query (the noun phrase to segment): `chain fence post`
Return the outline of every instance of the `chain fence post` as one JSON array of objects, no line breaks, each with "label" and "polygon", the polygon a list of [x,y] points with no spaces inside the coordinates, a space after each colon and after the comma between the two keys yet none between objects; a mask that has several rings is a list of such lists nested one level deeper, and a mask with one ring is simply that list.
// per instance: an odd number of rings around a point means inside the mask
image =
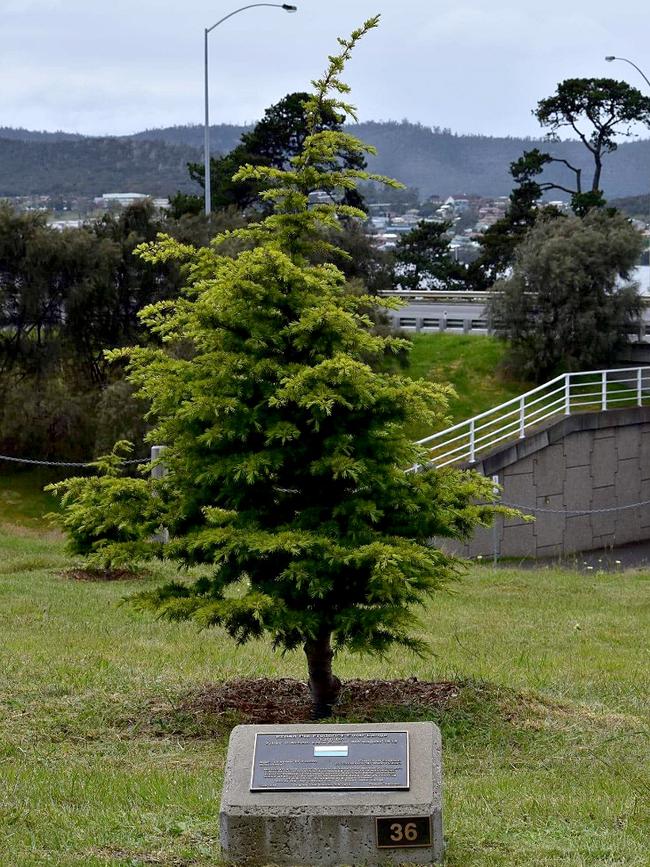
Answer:
[{"label": "chain fence post", "polygon": [[[493,564],[496,568],[498,564],[499,549],[498,530],[498,519],[495,515],[493,522]],[[499,492],[499,475],[497,474],[492,475],[492,481],[494,485],[493,489],[493,493],[496,502]]]},{"label": "chain fence post", "polygon": [[[160,460],[167,446],[152,446],[150,455],[151,463],[151,478],[155,480],[162,479],[167,473],[167,467]],[[165,527],[160,527],[158,532],[152,538],[153,541],[164,545],[169,543],[169,530]]]}]

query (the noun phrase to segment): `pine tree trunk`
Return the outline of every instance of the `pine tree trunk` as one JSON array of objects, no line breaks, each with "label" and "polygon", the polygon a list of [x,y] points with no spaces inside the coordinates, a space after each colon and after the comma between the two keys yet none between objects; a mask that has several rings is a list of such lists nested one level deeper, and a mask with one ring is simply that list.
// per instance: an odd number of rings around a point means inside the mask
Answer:
[{"label": "pine tree trunk", "polygon": [[602,171],[602,161],[599,153],[594,156],[595,162],[595,170],[592,183],[592,192],[597,193],[600,189],[600,183]]},{"label": "pine tree trunk", "polygon": [[309,687],[313,703],[313,718],[320,719],[331,716],[333,706],[338,699],[341,689],[341,684],[338,678],[332,673],[332,662],[334,654],[331,645],[331,631],[323,631],[312,641],[306,642],[304,648],[307,659],[309,675]]}]

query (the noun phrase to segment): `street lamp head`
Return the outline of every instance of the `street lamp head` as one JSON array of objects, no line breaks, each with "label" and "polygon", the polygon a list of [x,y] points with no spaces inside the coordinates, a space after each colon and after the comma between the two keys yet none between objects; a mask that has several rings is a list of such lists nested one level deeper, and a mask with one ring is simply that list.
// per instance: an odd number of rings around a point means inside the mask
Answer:
[{"label": "street lamp head", "polygon": [[650,79],[637,64],[630,60],[624,57],[610,55],[605,57],[605,60],[609,62],[614,61],[621,61],[627,63],[633,67],[643,78],[648,86],[650,87]]},{"label": "street lamp head", "polygon": [[282,8],[286,11],[290,13],[293,13],[298,11],[296,6],[294,5],[286,4],[282,4]]}]

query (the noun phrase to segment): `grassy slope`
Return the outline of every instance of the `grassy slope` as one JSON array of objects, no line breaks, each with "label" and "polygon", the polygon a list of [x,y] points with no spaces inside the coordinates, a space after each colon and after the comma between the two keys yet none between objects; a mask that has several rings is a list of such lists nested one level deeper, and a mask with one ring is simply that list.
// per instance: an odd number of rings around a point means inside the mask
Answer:
[{"label": "grassy slope", "polygon": [[46,529],[47,523],[43,516],[50,512],[56,512],[58,508],[57,499],[43,492],[43,487],[57,478],[50,470],[38,469],[15,472],[13,464],[8,467],[6,463],[0,463],[0,525],[14,525],[34,529]]},{"label": "grassy slope", "polygon": [[[0,533],[0,628],[3,662],[0,679],[0,865],[209,865],[217,863],[218,807],[227,735],[212,737],[213,725],[175,712],[179,694],[190,685],[240,676],[304,675],[301,655],[280,659],[262,641],[238,650],[220,632],[200,633],[190,624],[161,624],[118,603],[137,585],[77,583],[59,574],[66,561],[59,541]],[[649,792],[642,768],[647,755],[648,577],[641,574],[582,574],[551,571],[498,571],[476,567],[451,595],[442,595],[423,617],[434,655],[425,662],[396,651],[385,662],[340,657],[337,670],[345,677],[469,678],[456,707],[440,719],[444,735],[447,863],[456,867],[549,867],[553,865],[646,865],[650,838],[642,825]]]},{"label": "grassy slope", "polygon": [[496,406],[532,388],[530,383],[507,378],[499,369],[505,352],[504,344],[492,337],[448,334],[414,335],[409,367],[407,373],[414,378],[422,378],[453,385],[457,396],[450,401],[449,412],[453,422],[464,420],[478,413]]}]

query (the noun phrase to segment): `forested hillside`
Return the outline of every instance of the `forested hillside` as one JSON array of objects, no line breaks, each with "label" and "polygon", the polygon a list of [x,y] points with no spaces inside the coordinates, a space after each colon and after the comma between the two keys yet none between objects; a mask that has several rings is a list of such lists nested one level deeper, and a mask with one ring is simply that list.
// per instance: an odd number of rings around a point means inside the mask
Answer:
[{"label": "forested hillside", "polygon": [[647,221],[650,215],[650,195],[631,196],[614,200],[610,203],[629,216],[645,220]]},{"label": "forested hillside", "polygon": [[[445,131],[436,132],[424,126],[407,123],[385,123],[367,122],[352,129],[362,139],[376,146],[379,154],[371,161],[373,170],[395,177],[410,186],[417,187],[423,197],[435,193],[442,195],[475,194],[487,196],[508,195],[512,187],[512,179],[508,173],[509,164],[527,150],[538,147],[583,168],[585,179],[593,169],[590,156],[582,144],[571,141],[549,143],[543,140],[456,135]],[[616,152],[605,159],[603,182],[606,197],[633,195],[647,191],[650,184],[650,140],[623,144]],[[572,186],[573,179],[568,170],[560,166],[552,166],[543,176],[543,180],[557,180]]]},{"label": "forested hillside", "polygon": [[85,138],[59,142],[23,141],[14,139],[0,138],[0,198],[35,194],[96,196],[105,192],[118,191],[141,192],[165,197],[179,189],[189,191],[194,187],[188,177],[186,165],[188,160],[199,158],[200,154],[192,148],[168,145],[160,141],[114,138]]},{"label": "forested hillside", "polygon": [[[101,138],[0,128],[0,197],[30,194],[76,194],[92,196],[111,191],[140,191],[160,195],[194,189],[187,176],[186,162],[201,160],[203,129],[199,124],[139,132],[131,137]],[[351,132],[377,147],[378,155],[370,160],[372,170],[397,178],[409,186],[418,188],[423,197],[436,193],[443,195],[475,194],[487,196],[507,195],[513,185],[507,167],[525,151],[538,146],[585,169],[585,178],[589,175],[589,155],[580,143],[567,141],[550,145],[542,140],[456,135],[450,132],[405,122],[369,122],[351,126]],[[649,186],[650,140],[622,144],[616,152],[606,158],[603,180],[606,198],[635,196],[647,192]],[[229,151],[237,142],[244,126],[218,125],[212,128],[211,139],[214,153]],[[568,182],[568,170],[553,166],[544,178]]]},{"label": "forested hillside", "polygon": [[23,141],[69,141],[83,139],[83,135],[75,133],[71,133],[60,131],[48,132],[50,131],[35,131],[22,128],[15,128],[0,126],[0,139],[9,139]]},{"label": "forested hillside", "polygon": [[[169,145],[189,146],[202,149],[204,141],[204,127],[200,125],[183,125],[157,129],[150,129],[134,134],[131,138],[139,140],[145,140],[162,141]],[[222,154],[230,151],[236,146],[242,133],[248,130],[252,127],[239,125],[222,124],[211,127],[211,147],[213,152]]]},{"label": "forested hillside", "polygon": [[[588,177],[591,164],[584,146],[574,140],[551,144],[542,139],[501,138],[473,135],[458,135],[449,131],[407,122],[371,122],[349,126],[351,132],[378,149],[378,155],[370,160],[372,169],[400,180],[409,186],[418,188],[423,197],[436,193],[443,195],[466,193],[488,196],[508,195],[513,185],[508,170],[509,164],[527,150],[538,147],[568,160],[585,171]],[[606,158],[604,174],[605,193],[609,197],[634,195],[645,192],[649,185],[650,144],[650,140],[623,144],[617,152]],[[137,138],[158,139],[169,143],[202,147],[203,128],[197,124],[145,131],[137,134]],[[215,149],[224,152],[233,147],[244,128],[230,125],[212,127],[212,139]],[[567,168],[553,167],[543,178],[572,184],[573,179]]]}]

